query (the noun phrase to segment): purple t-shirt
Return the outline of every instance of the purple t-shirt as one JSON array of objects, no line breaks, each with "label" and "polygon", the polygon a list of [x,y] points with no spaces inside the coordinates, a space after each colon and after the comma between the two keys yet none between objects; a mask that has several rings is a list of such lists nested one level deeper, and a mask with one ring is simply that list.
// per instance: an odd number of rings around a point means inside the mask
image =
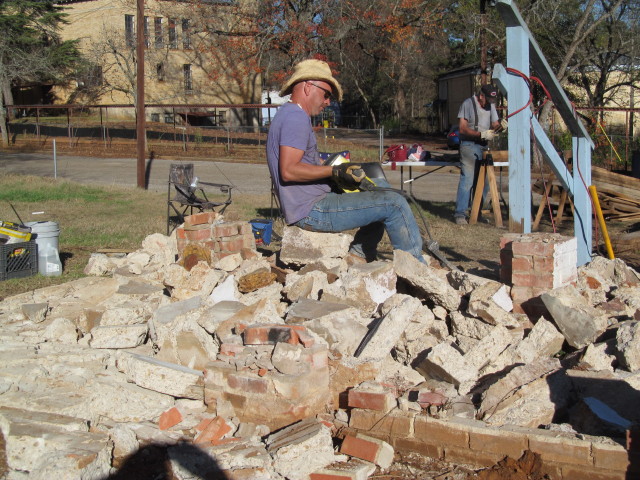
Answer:
[{"label": "purple t-shirt", "polygon": [[279,162],[280,154],[279,150],[281,145],[295,148],[303,151],[302,162],[310,164],[321,165],[321,161],[319,157],[316,138],[312,128],[310,117],[296,103],[287,103],[279,108],[270,126],[266,147],[268,165],[272,180],[284,214],[286,223],[290,225],[307,216],[315,203],[325,197],[331,189],[328,179],[302,183],[292,182],[283,182],[280,177]]}]

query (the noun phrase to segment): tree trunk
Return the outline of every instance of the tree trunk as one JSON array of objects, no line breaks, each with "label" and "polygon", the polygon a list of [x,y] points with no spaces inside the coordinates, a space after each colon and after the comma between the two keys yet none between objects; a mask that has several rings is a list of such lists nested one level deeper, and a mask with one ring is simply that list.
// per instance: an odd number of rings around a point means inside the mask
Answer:
[{"label": "tree trunk", "polygon": [[8,112],[6,108],[7,105],[13,105],[13,97],[11,91],[10,84],[9,86],[5,80],[0,87],[0,132],[3,146],[9,146],[9,140],[7,122]]}]

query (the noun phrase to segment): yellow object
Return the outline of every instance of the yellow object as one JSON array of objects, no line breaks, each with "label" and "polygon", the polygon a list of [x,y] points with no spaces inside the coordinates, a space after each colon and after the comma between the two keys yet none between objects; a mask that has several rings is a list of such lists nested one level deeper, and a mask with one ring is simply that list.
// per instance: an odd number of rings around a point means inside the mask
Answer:
[{"label": "yellow object", "polygon": [[608,257],[610,260],[615,258],[614,254],[604,219],[600,205],[595,185],[591,185],[589,189],[595,209],[596,213],[602,232]]},{"label": "yellow object", "polygon": [[26,242],[31,239],[31,229],[11,222],[0,221],[0,239],[6,240],[6,243],[13,243]]}]

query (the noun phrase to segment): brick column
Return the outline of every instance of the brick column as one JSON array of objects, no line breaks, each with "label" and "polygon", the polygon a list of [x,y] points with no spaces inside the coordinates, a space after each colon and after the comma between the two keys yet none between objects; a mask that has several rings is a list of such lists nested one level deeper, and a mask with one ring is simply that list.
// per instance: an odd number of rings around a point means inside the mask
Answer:
[{"label": "brick column", "polygon": [[548,313],[539,296],[546,291],[573,283],[577,280],[577,242],[575,237],[566,237],[559,234],[541,233],[532,233],[528,234],[508,234],[502,237],[500,242],[501,250],[500,280],[504,283],[512,286],[511,295],[516,313],[524,313],[533,319]]},{"label": "brick column", "polygon": [[[255,239],[250,222],[240,221],[227,222],[223,220],[222,216],[215,212],[203,212],[185,217],[185,224],[176,229],[176,235],[179,258],[183,265],[189,270],[199,260],[206,260],[211,264],[224,257],[236,253],[241,253],[244,258],[250,258],[252,252],[256,252]],[[184,255],[185,249],[190,246],[199,248],[189,248],[192,259],[186,259]]]}]

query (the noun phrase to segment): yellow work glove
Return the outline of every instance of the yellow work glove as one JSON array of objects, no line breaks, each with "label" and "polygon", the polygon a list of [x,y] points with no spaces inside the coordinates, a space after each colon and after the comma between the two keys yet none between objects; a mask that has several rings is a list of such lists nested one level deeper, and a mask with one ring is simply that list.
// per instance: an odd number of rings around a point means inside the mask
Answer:
[{"label": "yellow work glove", "polygon": [[357,187],[366,176],[364,171],[360,165],[347,163],[343,163],[332,167],[332,177],[337,184],[346,186],[347,187]]}]

